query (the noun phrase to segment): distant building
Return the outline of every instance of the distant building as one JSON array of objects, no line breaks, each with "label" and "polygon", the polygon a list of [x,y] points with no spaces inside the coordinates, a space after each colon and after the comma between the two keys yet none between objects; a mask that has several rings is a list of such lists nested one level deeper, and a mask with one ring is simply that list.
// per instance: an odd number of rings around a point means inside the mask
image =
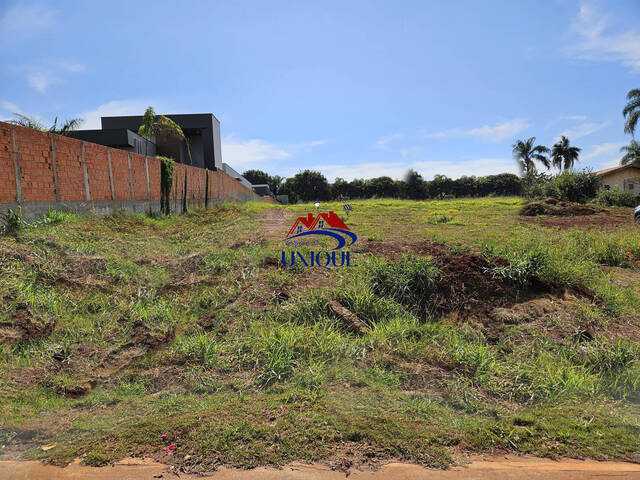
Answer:
[{"label": "distant building", "polygon": [[640,167],[632,164],[629,164],[596,171],[595,174],[601,178],[605,189],[611,189],[617,187],[621,190],[634,194],[640,194]]},{"label": "distant building", "polygon": [[253,184],[252,187],[255,192],[262,196],[268,195],[273,197],[276,198],[270,189],[270,186],[267,184]]},{"label": "distant building", "polygon": [[187,152],[187,145],[185,141],[166,134],[161,136],[155,137],[148,141],[137,134],[139,128],[142,123],[142,116],[131,116],[101,117],[101,130],[78,130],[70,132],[70,137],[112,147],[152,156],[159,155],[170,157],[178,162],[212,170],[222,168],[222,161],[220,127],[220,121],[211,113],[204,114],[171,114],[165,115],[181,127],[188,141],[191,154],[191,161]]},{"label": "distant building", "polygon": [[156,156],[156,149],[155,138],[148,140],[138,134],[130,129],[123,128],[121,129],[97,130],[75,130],[68,133],[69,137],[111,147],[149,156]]},{"label": "distant building", "polygon": [[250,189],[253,187],[251,183],[244,177],[227,164],[222,162],[221,169],[230,176],[234,178],[244,185],[248,188]]}]

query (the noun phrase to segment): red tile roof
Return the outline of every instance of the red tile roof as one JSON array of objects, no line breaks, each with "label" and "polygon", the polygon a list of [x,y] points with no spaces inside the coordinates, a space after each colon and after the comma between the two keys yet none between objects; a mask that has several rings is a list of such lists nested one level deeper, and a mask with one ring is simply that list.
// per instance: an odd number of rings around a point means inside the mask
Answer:
[{"label": "red tile roof", "polygon": [[640,170],[640,167],[637,166],[632,164],[626,164],[628,165],[623,165],[609,168],[601,170],[594,172],[596,175],[604,175],[617,171],[629,168],[633,168],[638,169]]}]

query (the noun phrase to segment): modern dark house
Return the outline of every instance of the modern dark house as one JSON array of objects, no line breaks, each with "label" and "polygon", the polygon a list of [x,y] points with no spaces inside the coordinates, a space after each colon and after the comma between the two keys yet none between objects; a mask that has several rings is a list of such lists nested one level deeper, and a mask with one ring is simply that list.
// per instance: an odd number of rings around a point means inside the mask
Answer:
[{"label": "modern dark house", "polygon": [[77,130],[68,132],[69,137],[98,144],[120,149],[144,155],[156,156],[156,149],[155,138],[148,140],[136,133],[137,129],[135,131],[124,128],[119,129],[99,130]]},{"label": "modern dark house", "polygon": [[137,134],[139,128],[142,123],[142,116],[129,116],[101,117],[102,130],[78,130],[70,132],[70,137],[112,147],[152,156],[159,155],[170,157],[178,162],[212,170],[222,168],[222,162],[220,124],[219,120],[211,113],[203,114],[171,114],[165,115],[180,126],[188,140],[191,157],[190,161],[186,142],[170,135],[160,135],[153,137],[148,141]]}]

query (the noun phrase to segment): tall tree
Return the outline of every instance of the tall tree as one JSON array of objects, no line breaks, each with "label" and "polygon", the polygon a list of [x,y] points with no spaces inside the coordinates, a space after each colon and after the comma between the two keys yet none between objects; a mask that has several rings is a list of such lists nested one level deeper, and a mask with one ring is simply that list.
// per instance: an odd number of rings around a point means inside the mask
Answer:
[{"label": "tall tree", "polygon": [[270,175],[263,171],[259,170],[247,170],[243,172],[242,176],[247,179],[250,183],[254,185],[265,184],[269,184],[271,179]]},{"label": "tall tree", "polygon": [[623,109],[622,113],[625,118],[624,132],[634,135],[636,126],[640,118],[640,89],[631,89],[627,95],[627,103]]},{"label": "tall tree", "polygon": [[417,172],[410,168],[406,173],[404,177],[405,189],[406,194],[408,198],[416,200],[425,199],[427,194],[425,183],[422,176]]},{"label": "tall tree", "polygon": [[536,137],[531,137],[525,141],[519,140],[512,146],[513,150],[513,155],[517,162],[522,172],[525,174],[536,171],[535,161],[539,162],[547,168],[550,168],[550,163],[546,154],[550,151],[547,147],[540,145],[535,145]]},{"label": "tall tree", "polygon": [[560,140],[553,145],[551,156],[554,167],[560,170],[563,168],[567,170],[571,169],[578,160],[581,149],[575,146],[571,146],[569,140],[566,136],[562,136]]},{"label": "tall tree", "polygon": [[296,174],[292,179],[290,188],[297,198],[303,201],[329,200],[330,196],[329,185],[325,177],[320,172],[309,170],[305,170]]},{"label": "tall tree", "polygon": [[633,139],[628,146],[621,147],[620,151],[626,154],[621,158],[620,163],[622,165],[633,164],[640,167],[640,143]]},{"label": "tall tree", "polygon": [[20,126],[33,129],[40,131],[53,133],[59,135],[68,136],[69,132],[78,128],[82,122],[82,118],[75,118],[66,120],[59,128],[57,124],[58,118],[56,117],[53,125],[48,128],[37,119],[33,117],[26,116],[18,113],[14,113],[15,119],[9,121],[9,123]]}]

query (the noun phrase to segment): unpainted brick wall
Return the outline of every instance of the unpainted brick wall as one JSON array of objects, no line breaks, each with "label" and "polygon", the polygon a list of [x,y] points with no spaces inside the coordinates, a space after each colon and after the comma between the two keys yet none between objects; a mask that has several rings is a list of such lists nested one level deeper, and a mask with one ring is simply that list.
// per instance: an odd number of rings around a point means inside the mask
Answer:
[{"label": "unpainted brick wall", "polygon": [[[28,207],[32,205],[55,208],[71,208],[78,203],[86,210],[97,210],[92,207],[97,203],[104,206],[100,211],[116,211],[121,208],[136,209],[136,205],[143,205],[151,209],[159,203],[161,194],[160,177],[160,161],[155,158],[35,130],[0,122],[0,213],[16,206]],[[207,176],[205,169],[175,163],[170,205],[174,211],[181,213],[185,194],[185,174],[187,179],[186,198],[189,208],[204,207]],[[208,204],[212,205],[221,201],[240,201],[259,200],[277,203],[270,197],[261,197],[221,170],[209,171]]]}]

